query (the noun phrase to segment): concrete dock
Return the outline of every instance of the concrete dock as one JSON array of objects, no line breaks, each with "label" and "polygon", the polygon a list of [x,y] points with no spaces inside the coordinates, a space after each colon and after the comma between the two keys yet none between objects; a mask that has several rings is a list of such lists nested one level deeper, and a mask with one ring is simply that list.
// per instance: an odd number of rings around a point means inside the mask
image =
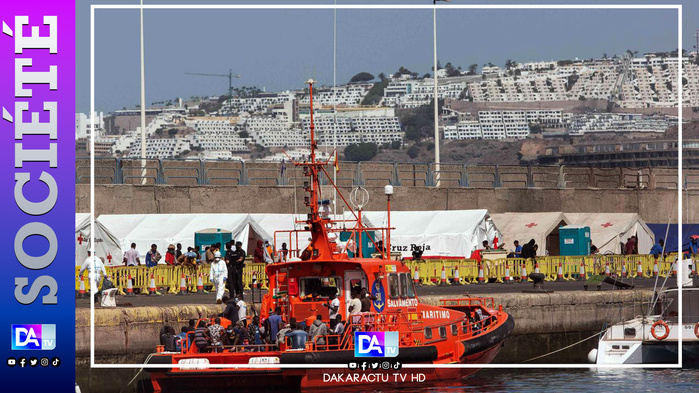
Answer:
[{"label": "concrete dock", "polygon": [[[561,291],[549,294],[495,293],[487,295],[494,298],[495,302],[503,305],[504,310],[512,315],[515,321],[515,330],[496,360],[500,363],[516,363],[566,346],[601,330],[608,323],[631,318],[646,311],[640,304],[650,301],[652,290],[646,289],[619,291]],[[127,358],[137,362],[155,349],[159,342],[159,333],[162,326],[169,323],[177,332],[189,319],[215,316],[223,311],[223,305],[207,304],[182,304],[178,305],[162,305],[154,307],[121,307],[110,309],[96,308],[95,313],[95,349],[96,361],[108,363],[117,358]],[[89,357],[90,329],[90,308],[81,307],[76,310],[76,355],[79,359]],[[422,295],[420,302],[437,305],[442,298],[454,298],[454,294]],[[585,363],[584,355],[580,357],[581,349],[575,358],[563,361]],[[198,301],[192,297],[189,301]]]}]

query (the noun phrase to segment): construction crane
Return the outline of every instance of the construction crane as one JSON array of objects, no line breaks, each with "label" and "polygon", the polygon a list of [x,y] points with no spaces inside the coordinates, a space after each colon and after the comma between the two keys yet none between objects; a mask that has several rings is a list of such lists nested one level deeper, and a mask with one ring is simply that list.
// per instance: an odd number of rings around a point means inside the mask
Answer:
[{"label": "construction crane", "polygon": [[241,76],[237,74],[233,74],[231,69],[228,74],[221,74],[199,73],[195,73],[185,72],[186,75],[206,76],[219,77],[223,77],[228,78],[229,83],[228,92],[228,117],[230,117],[230,113],[232,108],[231,104],[232,92],[232,78],[240,78]]}]

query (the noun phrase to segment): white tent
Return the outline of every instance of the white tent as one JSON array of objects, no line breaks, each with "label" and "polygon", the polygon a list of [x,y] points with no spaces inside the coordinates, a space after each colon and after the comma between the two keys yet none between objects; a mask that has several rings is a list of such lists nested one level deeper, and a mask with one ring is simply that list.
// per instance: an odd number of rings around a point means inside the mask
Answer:
[{"label": "white tent", "polygon": [[216,228],[232,232],[234,241],[243,241],[244,247],[249,254],[255,249],[256,240],[272,238],[247,214],[132,214],[128,215],[99,215],[98,221],[119,239],[122,249],[129,249],[132,242],[137,243],[137,249],[144,256],[152,244],[157,244],[159,252],[164,253],[169,244],[181,243],[184,249],[194,245],[195,232],[205,229]]},{"label": "white tent", "polygon": [[[96,221],[95,224],[95,254],[104,261],[105,264],[109,266],[121,264],[123,252],[118,239],[108,230],[103,225]],[[76,213],[75,217],[76,221],[75,230],[75,260],[76,266],[81,266],[87,256],[87,252],[90,248],[90,237],[91,229],[89,213]]]},{"label": "white tent", "polygon": [[[495,236],[502,238],[501,234],[491,219],[487,210],[452,210],[448,211],[391,211],[391,226],[395,228],[391,234],[391,246],[394,251],[400,250],[403,257],[411,257],[413,248],[420,247],[424,249],[423,256],[461,257],[469,257],[475,248],[480,248],[483,240],[491,242]],[[362,211],[364,224],[376,227],[387,227],[387,213],[383,211]],[[345,219],[353,219],[352,213],[345,212]]]},{"label": "white tent", "polygon": [[[250,215],[251,218],[269,237],[265,239],[276,245],[277,250],[281,249],[281,244],[285,242],[289,249],[296,249],[297,235],[293,233],[284,233],[286,232],[277,233],[275,238],[275,232],[280,231],[284,231],[301,230],[305,227],[304,223],[295,224],[295,221],[304,220],[308,217],[304,214],[293,215],[295,214],[275,214],[255,213]],[[308,243],[308,239],[310,236],[310,232],[302,233],[298,234],[298,248],[304,248]]]},{"label": "white tent", "polygon": [[558,227],[561,225],[566,225],[571,223],[567,217],[561,212],[545,212],[529,213],[510,212],[504,213],[492,214],[491,217],[497,227],[503,234],[501,241],[505,243],[506,250],[514,250],[514,241],[518,240],[520,245],[524,245],[532,239],[534,239],[539,248],[537,255],[546,255],[546,250],[551,255],[559,255],[559,244]]},{"label": "white tent", "polygon": [[648,254],[655,241],[654,234],[637,213],[565,213],[570,220],[572,225],[590,226],[592,244],[597,247],[600,253],[610,253],[621,254],[622,243],[626,243],[627,239],[635,234],[638,238],[638,250],[640,254]]}]

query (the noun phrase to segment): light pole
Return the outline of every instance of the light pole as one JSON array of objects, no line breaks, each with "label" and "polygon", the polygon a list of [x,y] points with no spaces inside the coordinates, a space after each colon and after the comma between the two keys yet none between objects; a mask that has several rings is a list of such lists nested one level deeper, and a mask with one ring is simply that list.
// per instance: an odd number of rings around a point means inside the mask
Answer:
[{"label": "light pole", "polygon": [[147,172],[146,165],[146,143],[145,98],[145,70],[144,61],[145,63],[144,55],[143,8],[143,1],[141,0],[140,17],[140,74],[140,94],[141,107],[140,113],[141,135],[141,150],[142,184],[146,185],[146,176]]},{"label": "light pole", "polygon": [[435,186],[440,188],[440,151],[438,123],[439,119],[438,114],[438,98],[437,65],[438,61],[437,56],[437,35],[436,4],[438,1],[447,2],[451,0],[433,0],[433,42],[434,68],[433,66],[434,73],[433,77],[434,83],[434,128],[435,150],[435,161],[434,170]]}]

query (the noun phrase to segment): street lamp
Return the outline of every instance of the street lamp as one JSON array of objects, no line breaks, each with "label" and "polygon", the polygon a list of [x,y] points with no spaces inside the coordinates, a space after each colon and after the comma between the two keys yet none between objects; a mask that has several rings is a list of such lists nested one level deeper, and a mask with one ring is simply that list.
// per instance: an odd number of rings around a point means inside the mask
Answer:
[{"label": "street lamp", "polygon": [[384,188],[384,192],[387,197],[387,226],[388,226],[387,230],[386,243],[382,252],[385,252],[385,250],[388,250],[387,256],[389,261],[391,258],[391,248],[390,235],[391,231],[390,216],[391,206],[390,201],[393,194],[393,185],[386,185]]},{"label": "street lamp", "polygon": [[434,128],[435,150],[435,164],[434,168],[435,184],[436,187],[440,187],[440,150],[439,141],[438,118],[438,100],[437,65],[438,61],[437,56],[437,38],[436,5],[437,1],[448,2],[451,0],[433,0],[433,25],[434,31],[433,36],[434,72],[433,78],[434,82]]}]

